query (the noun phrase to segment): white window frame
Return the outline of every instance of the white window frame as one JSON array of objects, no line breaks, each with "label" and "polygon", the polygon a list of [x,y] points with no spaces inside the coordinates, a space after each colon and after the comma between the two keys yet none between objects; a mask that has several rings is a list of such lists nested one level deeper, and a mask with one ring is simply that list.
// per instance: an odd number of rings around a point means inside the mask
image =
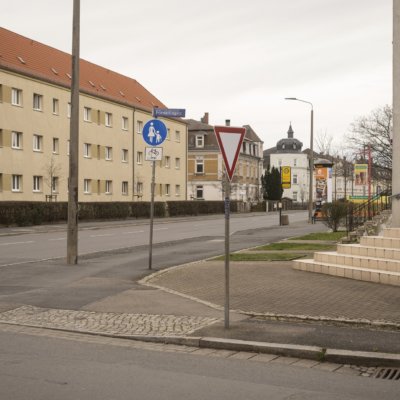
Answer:
[{"label": "white window frame", "polygon": [[[196,199],[204,199],[204,186],[202,185],[196,185]],[[198,195],[199,191],[201,191],[201,196]]]},{"label": "white window frame", "polygon": [[181,165],[180,161],[180,158],[175,158],[175,169],[179,170],[180,168],[180,163]]},{"label": "white window frame", "polygon": [[113,151],[112,147],[108,146],[106,146],[105,149],[105,160],[110,161],[113,159],[112,154],[112,149]]},{"label": "white window frame", "polygon": [[175,140],[176,142],[180,142],[181,140],[181,136],[180,131],[176,130],[175,133]]},{"label": "white window frame", "polygon": [[165,156],[164,161],[165,168],[170,168],[170,156]]},{"label": "white window frame", "polygon": [[294,184],[298,184],[298,175],[297,174],[293,174],[293,179],[292,177],[293,183]]},{"label": "white window frame", "polygon": [[84,179],[84,194],[91,194],[91,179]]},{"label": "white window frame", "polygon": [[59,99],[55,98],[53,98],[52,101],[52,111],[53,115],[59,115]]},{"label": "white window frame", "polygon": [[106,112],[105,113],[105,126],[108,127],[112,127],[112,113]]},{"label": "white window frame", "polygon": [[14,149],[22,149],[23,147],[23,136],[22,132],[20,132],[12,131],[12,140],[11,147]]},{"label": "white window frame", "polygon": [[105,194],[112,194],[112,180],[106,180],[105,183]]},{"label": "white window frame", "polygon": [[70,141],[68,138],[67,143],[67,154],[69,157],[70,153]]},{"label": "white window frame", "polygon": [[84,149],[83,154],[84,158],[91,158],[91,144],[88,143],[84,143]]},{"label": "white window frame", "polygon": [[128,149],[122,149],[122,162],[123,162],[127,163],[128,161]]},{"label": "white window frame", "polygon": [[122,195],[128,195],[129,189],[128,185],[128,181],[122,181],[122,185],[121,189],[122,191]]},{"label": "white window frame", "polygon": [[137,195],[143,195],[143,182],[137,182],[136,186],[137,188]]},{"label": "white window frame", "polygon": [[12,178],[12,192],[21,192],[22,190],[22,175],[15,174],[15,176],[13,173]]},{"label": "white window frame", "polygon": [[72,103],[68,102],[67,107],[67,117],[70,118],[71,118],[71,104]]},{"label": "white window frame", "polygon": [[33,151],[40,152],[44,151],[43,150],[43,136],[38,134],[34,134],[33,137]]},{"label": "white window frame", "polygon": [[[204,159],[199,157],[200,158],[196,158],[195,163],[195,174],[198,175],[204,175],[205,171]],[[198,170],[201,169],[201,171]],[[202,168],[199,168],[200,167]]]},{"label": "white window frame", "polygon": [[129,127],[129,121],[128,117],[124,116],[122,116],[122,130],[127,131],[128,131]]},{"label": "white window frame", "polygon": [[59,138],[55,137],[53,137],[52,144],[52,153],[55,154],[59,154]]},{"label": "white window frame", "polygon": [[33,176],[33,192],[41,192],[42,190],[42,177],[40,176]]},{"label": "white window frame", "polygon": [[89,107],[84,107],[84,113],[83,118],[85,122],[92,122],[91,111],[93,110]]},{"label": "white window frame", "polygon": [[170,184],[165,184],[165,194],[166,196],[170,196]]},{"label": "white window frame", "polygon": [[298,193],[299,192],[295,191],[293,192],[292,193],[292,197],[293,201],[296,201],[297,203],[298,199]]},{"label": "white window frame", "polygon": [[181,194],[181,189],[180,185],[175,185],[175,194],[178,198]]},{"label": "white window frame", "polygon": [[52,192],[54,193],[58,193],[59,189],[59,178],[57,176],[53,176],[52,179],[52,184],[51,182],[52,188]]},{"label": "white window frame", "polygon": [[297,165],[297,159],[294,159],[293,162],[293,166],[296,167]]},{"label": "white window frame", "polygon": [[39,93],[34,93],[33,96],[33,110],[38,111],[42,111],[43,107],[43,95],[37,94]]},{"label": "white window frame", "polygon": [[197,148],[204,148],[204,135],[196,135],[195,146]]},{"label": "white window frame", "polygon": [[142,165],[143,163],[143,152],[139,152],[138,150],[136,160],[137,164]]},{"label": "white window frame", "polygon": [[11,97],[11,104],[15,106],[22,106],[22,89],[12,88]]},{"label": "white window frame", "polygon": [[142,134],[143,130],[143,121],[139,121],[138,119],[137,124],[137,132],[138,134]]}]

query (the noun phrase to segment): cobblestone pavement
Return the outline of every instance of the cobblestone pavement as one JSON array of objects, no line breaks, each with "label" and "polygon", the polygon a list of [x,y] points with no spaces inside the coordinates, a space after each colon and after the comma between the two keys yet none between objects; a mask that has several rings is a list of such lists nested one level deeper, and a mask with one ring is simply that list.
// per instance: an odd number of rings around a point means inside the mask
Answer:
[{"label": "cobblestone pavement", "polygon": [[219,321],[215,318],[187,316],[161,315],[134,314],[122,313],[98,312],[80,311],[40,308],[32,306],[23,306],[15,309],[0,313],[0,322],[10,323],[36,327],[59,329],[90,333],[124,336],[159,336],[163,337],[174,336],[186,336],[198,330]]},{"label": "cobblestone pavement", "polygon": [[[290,262],[230,262],[230,308],[248,313],[271,315],[311,317],[317,319],[346,320],[394,324],[396,328],[400,326],[400,314],[398,308],[400,301],[400,291],[398,287],[335,277],[326,275],[293,270]],[[224,303],[224,261],[207,261],[181,266],[157,273],[145,278],[142,282],[146,284],[186,296],[221,308]]]},{"label": "cobblestone pavement", "polygon": [[379,368],[372,367],[368,367],[322,362],[314,360],[301,359],[292,357],[284,357],[271,354],[260,354],[251,352],[222,350],[207,348],[201,348],[189,346],[169,344],[145,342],[115,338],[108,338],[103,336],[89,335],[80,333],[55,331],[40,328],[23,326],[0,324],[0,331],[8,333],[21,334],[44,337],[49,337],[62,340],[70,340],[87,343],[101,345],[109,345],[135,349],[151,351],[183,353],[199,356],[222,358],[238,362],[239,361],[244,363],[249,362],[270,363],[290,365],[301,368],[312,368],[328,372],[356,376],[373,377]]}]

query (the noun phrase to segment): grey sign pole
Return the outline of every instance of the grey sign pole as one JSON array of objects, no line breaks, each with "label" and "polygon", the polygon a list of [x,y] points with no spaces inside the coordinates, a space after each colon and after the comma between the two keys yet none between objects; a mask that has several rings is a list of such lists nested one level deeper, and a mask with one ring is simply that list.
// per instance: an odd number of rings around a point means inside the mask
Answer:
[{"label": "grey sign pole", "polygon": [[151,193],[150,214],[150,229],[149,250],[149,270],[153,269],[152,268],[152,258],[153,236],[153,232],[154,210],[154,205],[155,183],[155,171],[156,161],[152,161],[152,172],[151,189]]},{"label": "grey sign pole", "polygon": [[227,174],[226,176],[225,189],[225,301],[224,312],[225,320],[224,325],[225,329],[229,329],[230,309],[230,246],[230,192],[231,188],[230,181]]}]

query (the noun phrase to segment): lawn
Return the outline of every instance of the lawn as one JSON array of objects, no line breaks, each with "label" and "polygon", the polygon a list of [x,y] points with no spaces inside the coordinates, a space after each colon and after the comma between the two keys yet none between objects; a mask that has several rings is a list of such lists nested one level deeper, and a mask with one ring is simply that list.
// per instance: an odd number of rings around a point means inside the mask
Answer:
[{"label": "lawn", "polygon": [[327,232],[313,233],[303,236],[291,238],[289,239],[296,240],[322,240],[337,241],[346,236],[348,234],[344,231],[340,231],[336,232]]},{"label": "lawn", "polygon": [[[283,253],[230,253],[230,261],[290,261],[295,259],[302,258],[307,256],[307,254]],[[222,261],[225,259],[224,255],[210,260],[213,261]]]},{"label": "lawn", "polygon": [[289,250],[320,251],[325,251],[336,250],[336,245],[325,244],[305,243],[298,243],[282,242],[277,243],[273,243],[252,249],[256,251],[270,251],[268,250],[274,251],[278,250],[279,251],[286,250],[291,251]]}]

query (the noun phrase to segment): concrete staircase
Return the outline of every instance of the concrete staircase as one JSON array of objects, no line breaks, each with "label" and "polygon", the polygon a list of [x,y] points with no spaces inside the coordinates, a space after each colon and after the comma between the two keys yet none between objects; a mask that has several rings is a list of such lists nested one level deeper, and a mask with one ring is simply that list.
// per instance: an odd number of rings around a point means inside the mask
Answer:
[{"label": "concrete staircase", "polygon": [[361,236],[359,244],[338,244],[337,252],[316,252],[313,259],[295,260],[292,268],[304,271],[327,274],[335,276],[366,281],[400,286],[400,228],[385,228],[383,231],[383,236]]}]

